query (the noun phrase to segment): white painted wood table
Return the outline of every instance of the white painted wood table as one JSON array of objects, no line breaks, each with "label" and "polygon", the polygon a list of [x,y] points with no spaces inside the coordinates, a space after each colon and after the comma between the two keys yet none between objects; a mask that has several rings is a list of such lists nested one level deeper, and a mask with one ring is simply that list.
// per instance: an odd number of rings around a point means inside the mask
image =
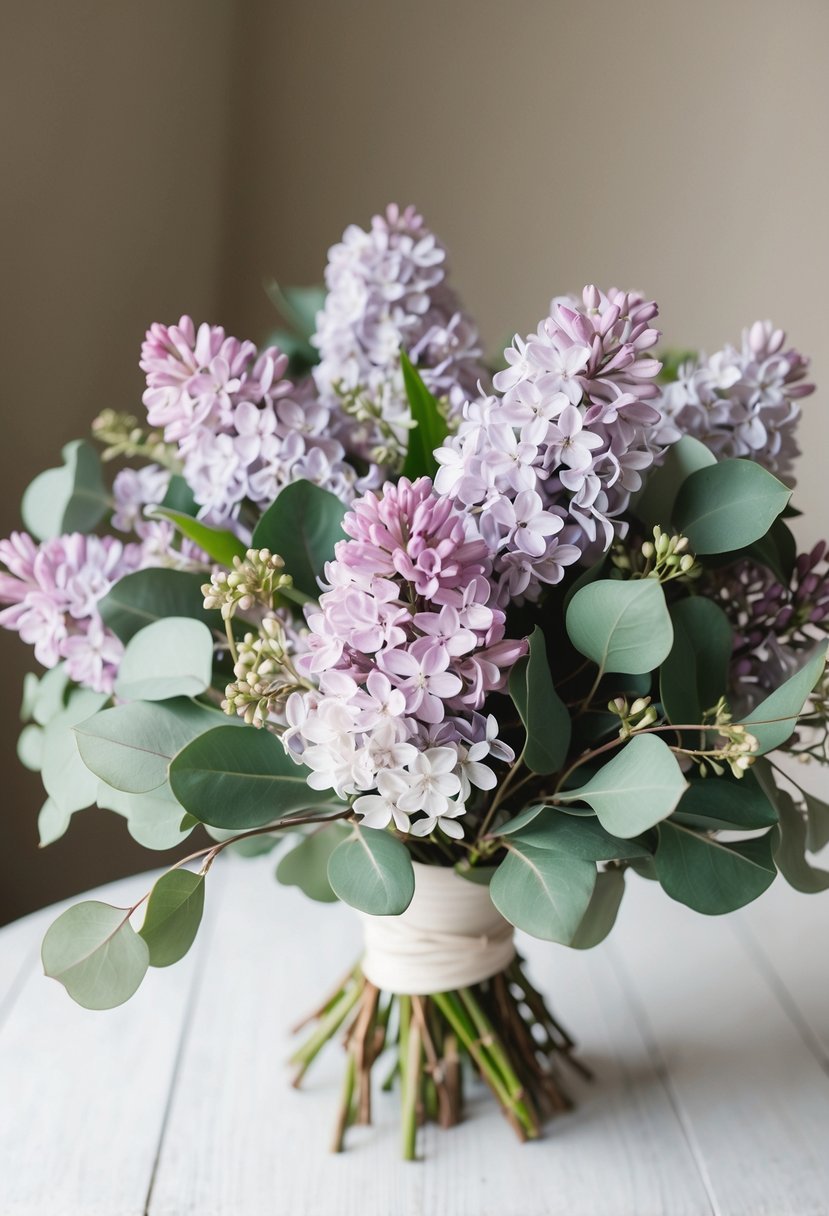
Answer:
[{"label": "white painted wood table", "polygon": [[[467,1122],[450,1132],[424,1129],[419,1143],[426,1163],[404,1164],[397,1157],[396,1097],[376,1103],[377,1126],[352,1133],[350,1151],[333,1157],[326,1150],[340,1078],[340,1054],[332,1048],[312,1073],[303,1093],[288,1088],[284,1061],[290,1048],[286,1028],[343,970],[360,945],[353,916],[344,908],[316,905],[273,881],[271,863],[226,858],[210,874],[205,925],[187,961],[166,971],[152,971],[134,1001],[111,1013],[84,1012],[39,971],[38,942],[57,909],[48,909],[0,931],[0,1216],[460,1216],[827,1216],[829,1201],[829,898],[799,896],[779,882],[756,905],[724,919],[701,918],[674,904],[649,883],[633,878],[612,939],[586,955],[529,941],[522,943],[559,1016],[577,1035],[597,1080],[580,1088],[578,1110],[553,1124],[542,1141],[522,1147],[485,1096],[473,1100]],[[126,905],[146,888],[142,875],[95,893]]]}]

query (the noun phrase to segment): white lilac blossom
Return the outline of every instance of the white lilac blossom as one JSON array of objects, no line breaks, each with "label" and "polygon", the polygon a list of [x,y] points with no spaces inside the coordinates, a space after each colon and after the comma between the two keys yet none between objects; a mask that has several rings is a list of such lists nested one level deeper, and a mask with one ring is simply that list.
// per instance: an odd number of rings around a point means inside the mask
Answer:
[{"label": "white lilac blossom", "polygon": [[439,493],[446,494],[478,517],[480,530],[493,555],[500,603],[537,599],[542,584],[559,582],[566,568],[587,553],[608,548],[615,534],[624,531],[621,515],[657,452],[656,428],[662,418],[654,403],[659,362],[647,355],[660,336],[652,324],[658,306],[637,295],[611,289],[607,294],[589,285],[580,300],[568,296],[553,300],[550,314],[527,339],[516,338],[505,354],[509,366],[493,378],[497,394],[468,402],[458,431],[436,454],[441,467],[434,482]]},{"label": "white lilac blossom", "polygon": [[707,358],[704,353],[680,366],[678,379],[664,388],[660,404],[664,419],[661,440],[668,443],[688,434],[704,442],[719,458],[747,457],[761,464],[790,485],[794,485],[793,466],[799,451],[794,434],[800,414],[799,400],[814,391],[814,385],[804,382],[810,361],[794,349],[785,349],[786,334],[769,321],[757,322],[743,332],[740,348],[728,345]]},{"label": "white lilac blossom", "polygon": [[413,207],[388,206],[384,215],[373,216],[368,232],[353,224],[346,229],[342,241],[330,248],[325,277],[328,292],[313,341],[321,355],[313,374],[321,399],[332,408],[342,408],[351,418],[349,446],[381,464],[388,464],[405,451],[410,415],[398,354],[404,349],[435,396],[446,401],[449,412],[457,414],[484,374],[478,331],[447,282],[446,251]]},{"label": "white lilac blossom", "polygon": [[312,789],[334,789],[341,798],[355,797],[354,809],[370,827],[384,827],[393,821],[399,830],[427,836],[436,829],[456,838],[463,834],[460,818],[474,789],[491,789],[497,781],[486,760],[510,761],[513,752],[498,739],[497,721],[480,713],[488,693],[504,688],[509,669],[526,650],[526,642],[504,639],[505,616],[492,602],[489,553],[471,518],[446,498],[437,497],[428,478],[386,485],[380,498],[370,493],[356,501],[342,523],[348,539],[338,542],[325,574],[330,588],[308,612],[307,651],[295,660],[296,672],[319,687],[293,693],[286,705],[288,728],[282,737],[288,752],[309,768]]},{"label": "white lilac blossom", "polygon": [[284,377],[288,359],[276,346],[259,351],[253,343],[226,336],[223,328],[203,324],[197,329],[186,315],[173,327],[154,323],[146,334],[140,363],[148,382],[143,398],[150,425],[162,429],[165,440],[176,444],[184,476],[204,514],[221,523],[236,516],[244,499],[259,505],[269,505],[288,482],[307,479],[347,501],[353,496],[354,469],[345,461],[342,444],[331,435],[331,410],[306,387],[299,388]]}]

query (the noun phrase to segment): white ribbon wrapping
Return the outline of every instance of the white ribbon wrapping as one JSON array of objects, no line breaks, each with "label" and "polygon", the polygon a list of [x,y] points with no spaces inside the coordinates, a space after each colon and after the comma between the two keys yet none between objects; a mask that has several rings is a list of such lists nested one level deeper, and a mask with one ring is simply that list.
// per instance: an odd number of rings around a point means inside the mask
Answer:
[{"label": "white ribbon wrapping", "polygon": [[363,922],[365,946],[362,970],[368,980],[382,990],[398,994],[421,995],[449,991],[477,983],[503,970],[515,955],[513,926],[501,916],[491,901],[488,886],[471,882],[459,876],[452,869],[414,863],[415,891],[409,907],[400,916],[375,916],[360,914]]}]

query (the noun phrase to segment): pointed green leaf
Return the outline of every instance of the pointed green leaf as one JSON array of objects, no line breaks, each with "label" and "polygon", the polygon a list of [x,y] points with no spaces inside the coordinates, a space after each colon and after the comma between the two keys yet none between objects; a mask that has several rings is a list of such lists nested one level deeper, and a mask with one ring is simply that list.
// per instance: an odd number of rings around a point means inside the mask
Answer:
[{"label": "pointed green leaf", "polygon": [[732,628],[723,610],[712,601],[701,596],[695,596],[676,602],[670,610],[674,636],[673,645],[660,670],[660,695],[668,720],[682,724],[701,723],[704,711],[713,707],[728,688],[728,675],[733,643]]},{"label": "pointed green leaf", "polygon": [[645,523],[649,529],[659,524],[664,530],[668,530],[673,518],[676,499],[681,486],[691,473],[717,463],[716,457],[705,444],[690,436],[683,436],[668,449],[661,464],[648,474],[643,489],[633,500],[631,505],[635,515]]},{"label": "pointed green leaf", "polygon": [[43,472],[36,477],[24,492],[21,509],[22,516],[27,529],[40,541],[73,532],[92,532],[111,506],[109,494],[104,484],[100,460],[97,451],[84,440],[74,440],[62,449],[63,465]]},{"label": "pointed green leaf", "polygon": [[753,830],[771,826],[777,822],[777,815],[773,806],[751,772],[738,779],[726,776],[691,780],[688,789],[682,797],[674,815],[674,821],[706,830],[726,829]]},{"label": "pointed green leaf", "polygon": [[64,811],[49,797],[43,805],[38,816],[39,847],[45,847],[59,839],[64,835],[68,828],[71,820],[71,812]]},{"label": "pointed green leaf", "polygon": [[584,916],[591,899],[596,881],[595,863],[545,849],[510,841],[508,854],[495,873],[490,884],[490,892],[493,904],[510,923],[536,937],[569,945]]},{"label": "pointed green leaf", "polygon": [[639,835],[670,815],[674,810],[688,785],[670,748],[657,735],[635,735],[616,756],[602,767],[581,789],[557,794],[557,800],[565,802],[579,800],[588,803],[596,813],[601,824],[611,834],[625,839]]},{"label": "pointed green leaf", "polygon": [[811,865],[806,858],[807,840],[807,821],[787,791],[777,789],[777,805],[780,825],[774,830],[774,856],[778,869],[788,884],[800,892],[813,893],[829,889],[829,871]]},{"label": "pointed green leaf", "polygon": [[726,553],[742,549],[763,537],[786,506],[791,496],[791,491],[761,465],[746,459],[727,459],[711,466],[697,470],[684,481],[677,495],[674,514],[675,526],[688,538],[691,551],[700,555]]},{"label": "pointed green leaf", "polygon": [[161,506],[148,512],[149,517],[167,520],[172,523],[183,536],[190,540],[217,562],[232,569],[234,557],[245,558],[246,546],[230,531],[211,527],[183,512]]},{"label": "pointed green leaf", "polygon": [[571,733],[570,715],[555,690],[548,665],[544,636],[537,625],[528,639],[529,649],[527,657],[519,661],[512,670],[509,682],[510,694],[525,727],[526,735],[524,762],[531,771],[541,774],[555,773],[562,766],[568,751]]},{"label": "pointed green leaf", "polygon": [[426,386],[418,371],[412,364],[405,351],[401,350],[400,355],[404,383],[414,425],[409,431],[407,452],[401,475],[413,480],[421,476],[435,477],[438,466],[433,452],[444,444],[448,432],[448,426],[436,399]]},{"label": "pointed green leaf", "polygon": [[205,609],[202,585],[207,581],[204,575],[164,568],[149,568],[129,574],[119,580],[97,605],[105,624],[126,644],[139,631],[155,621],[172,617],[187,617],[200,621],[210,628],[221,624],[218,614]]},{"label": "pointed green leaf", "polygon": [[68,909],[49,927],[42,945],[42,958],[45,974],[63,984],[71,998],[85,1008],[99,1010],[112,1008],[126,1002],[139,987],[149,964],[149,952],[146,944],[130,925],[127,909],[117,908],[98,901],[85,901]]},{"label": "pointed green leaf", "polygon": [[305,480],[299,480],[285,487],[257,524],[251,543],[253,548],[267,548],[284,559],[286,573],[292,576],[295,588],[315,600],[320,596],[319,579],[323,573],[325,564],[334,558],[334,547],[338,540],[346,539],[342,529],[342,520],[346,512],[344,504],[331,493]]},{"label": "pointed green leaf", "polygon": [[781,746],[791,735],[808,698],[823,673],[828,642],[824,641],[819,644],[800,669],[758,705],[743,721],[759,742],[757,754],[762,755]]},{"label": "pointed green leaf", "polygon": [[347,904],[370,915],[399,915],[408,907],[414,893],[414,873],[410,855],[405,845],[386,831],[353,826],[349,836],[334,849],[328,861],[328,879],[335,894]]},{"label": "pointed green leaf", "polygon": [[623,869],[612,869],[598,873],[594,891],[584,916],[569,944],[575,949],[591,949],[606,938],[614,926],[625,888],[625,873]]},{"label": "pointed green leaf", "polygon": [[801,790],[807,817],[807,847],[810,852],[815,853],[823,849],[829,842],[829,805],[808,791]]},{"label": "pointed green leaf", "polygon": [[574,646],[599,666],[600,671],[630,674],[641,674],[657,668],[669,654],[673,641],[673,631],[662,587],[654,578],[626,581],[604,579],[595,581],[581,588],[571,599],[566,612],[566,630]]},{"label": "pointed green leaf", "polygon": [[348,835],[348,828],[339,823],[332,823],[310,833],[280,859],[276,871],[277,880],[284,885],[297,886],[311,899],[320,902],[334,902],[337,898],[328,879],[327,869],[330,857],[334,850]]},{"label": "pointed green leaf", "polygon": [[718,915],[732,911],[752,901],[765,891],[775,878],[776,871],[772,854],[772,838],[770,833],[743,841],[727,842],[697,832],[686,826],[671,821],[659,825],[659,841],[654,860],[657,876],[664,890],[672,898],[703,914]]},{"label": "pointed green leaf", "polygon": [[150,966],[165,967],[177,962],[186,955],[194,941],[202,919],[204,904],[204,876],[184,869],[174,869],[161,876],[154,885],[150,895],[143,925],[139,932],[148,947]]},{"label": "pointed green leaf", "polygon": [[213,666],[213,639],[210,629],[202,622],[184,617],[171,617],[156,621],[137,632],[128,642],[120,664],[115,690],[118,697],[124,700],[156,701],[181,696],[190,697],[199,695],[210,686]]}]

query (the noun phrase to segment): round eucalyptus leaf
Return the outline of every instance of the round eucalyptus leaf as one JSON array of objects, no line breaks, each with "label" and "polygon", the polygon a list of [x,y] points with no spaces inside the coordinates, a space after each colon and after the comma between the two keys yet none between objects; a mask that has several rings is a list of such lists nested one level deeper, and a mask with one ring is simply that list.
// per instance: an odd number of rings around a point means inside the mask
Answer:
[{"label": "round eucalyptus leaf", "polygon": [[43,805],[38,816],[38,831],[40,847],[45,847],[59,839],[64,835],[68,828],[71,820],[71,813],[64,811],[50,798]]},{"label": "round eucalyptus leaf", "polygon": [[44,729],[33,723],[28,723],[23,729],[18,737],[17,746],[17,756],[21,763],[31,771],[40,772],[43,763]]},{"label": "round eucalyptus leaf", "polygon": [[56,667],[46,671],[40,679],[31,704],[31,716],[34,722],[45,727],[55,715],[66,707],[66,700],[69,681],[64,665],[60,664]]},{"label": "round eucalyptus leaf", "polygon": [[611,834],[624,839],[635,837],[671,815],[687,787],[687,783],[670,748],[655,734],[635,736],[580,789],[555,795],[560,802],[583,800],[594,810],[602,826]]},{"label": "round eucalyptus leaf", "polygon": [[509,691],[526,730],[526,741],[523,755],[527,769],[540,774],[548,774],[558,771],[566,757],[571,735],[570,715],[555,690],[547,661],[545,638],[537,625],[528,639],[528,655],[517,663],[510,676]]},{"label": "round eucalyptus leaf", "polygon": [[650,672],[661,664],[670,652],[673,641],[673,630],[662,588],[656,579],[643,579],[626,581],[601,579],[582,587],[571,599],[566,612],[566,630],[575,648],[598,665],[601,672],[615,672],[635,675]]},{"label": "round eucalyptus leaf", "polygon": [[99,901],[85,901],[68,909],[51,925],[44,938],[41,953],[45,974],[63,984],[71,998],[87,1009],[109,1009],[124,1003],[135,993],[145,975],[149,961],[148,946],[131,926],[127,909],[117,908]]},{"label": "round eucalyptus leaf", "polygon": [[498,868],[490,883],[490,894],[494,905],[510,923],[538,938],[568,944],[572,941],[589,905],[596,882],[596,867],[593,863],[564,854],[511,840],[507,856]]},{"label": "round eucalyptus leaf", "polygon": [[673,519],[676,498],[682,485],[689,475],[697,470],[717,463],[716,457],[705,444],[690,436],[682,436],[678,442],[669,447],[661,464],[648,473],[642,491],[632,499],[631,506],[634,514],[650,528],[658,525],[667,531]]},{"label": "round eucalyptus leaf", "polygon": [[108,698],[104,695],[85,689],[74,691],[66,708],[53,716],[43,731],[43,762],[41,772],[44,788],[49,796],[63,812],[69,813],[94,805],[98,783],[85,764],[79,752],[74,731],[76,724],[95,713]]},{"label": "round eucalyptus leaf", "polygon": [[335,542],[345,538],[341,524],[347,508],[331,493],[305,480],[299,480],[286,486],[263,515],[255,529],[251,543],[254,548],[267,548],[283,557],[286,573],[292,576],[295,588],[315,600],[320,596],[319,579],[327,562],[333,559]]},{"label": "round eucalyptus leaf", "polygon": [[689,827],[672,821],[659,826],[659,840],[654,859],[657,877],[668,895],[698,912],[708,915],[720,915],[737,909],[752,901],[765,891],[775,878],[776,870],[772,853],[772,838],[770,834],[730,843],[695,831]]},{"label": "round eucalyptus leaf", "polygon": [[649,850],[637,841],[623,839],[612,835],[602,827],[596,816],[577,817],[562,813],[558,808],[544,807],[543,812],[527,825],[513,830],[510,839],[541,849],[549,849],[590,861],[619,860],[650,856]]},{"label": "round eucalyptus leaf", "polygon": [[202,919],[204,904],[204,876],[179,867],[167,872],[158,879],[151,891],[143,924],[138,933],[148,946],[150,966],[165,967],[174,964],[186,955],[193,943]]},{"label": "round eucalyptus leaf", "polygon": [[91,532],[110,508],[111,501],[103,479],[100,459],[95,448],[84,440],[74,440],[62,449],[63,466],[41,472],[24,491],[21,507],[21,513],[27,529],[40,541],[73,532]]},{"label": "round eucalyptus leaf", "polygon": [[284,885],[299,887],[307,897],[319,902],[334,902],[338,899],[328,879],[328,862],[333,851],[348,835],[350,829],[339,823],[334,823],[313,830],[291,849],[281,857],[276,869],[277,880]]},{"label": "round eucalyptus leaf", "polygon": [[213,641],[211,632],[203,622],[184,617],[172,617],[154,622],[137,632],[128,642],[120,664],[115,689],[117,696],[125,700],[157,701],[179,696],[193,697],[203,692],[211,683],[213,659]]},{"label": "round eucalyptus leaf", "polygon": [[774,807],[750,771],[739,780],[728,776],[691,780],[677,807],[673,821],[708,830],[726,829],[749,830],[767,828],[777,822],[777,814]]},{"label": "round eucalyptus leaf", "polygon": [[353,825],[348,836],[332,852],[328,861],[327,873],[331,887],[336,896],[356,909],[371,915],[399,915],[408,907],[414,893],[415,878],[410,855],[405,845],[386,831]]},{"label": "round eucalyptus leaf", "polygon": [[591,949],[607,937],[615,923],[625,888],[625,872],[621,869],[612,869],[598,873],[594,891],[587,909],[570,943],[571,947],[578,949]]},{"label": "round eucalyptus leaf", "polygon": [[134,635],[153,622],[173,617],[185,617],[200,621],[208,627],[220,624],[218,614],[205,609],[202,585],[206,580],[201,574],[165,568],[148,568],[127,575],[120,579],[99,602],[98,608],[105,623],[119,638],[126,645]]},{"label": "round eucalyptus leaf", "polygon": [[688,538],[691,551],[700,555],[728,553],[744,548],[763,537],[786,506],[791,496],[791,491],[761,465],[746,459],[727,459],[692,473],[682,484],[677,496],[674,513],[675,526]]},{"label": "round eucalyptus leaf", "polygon": [[126,817],[129,835],[144,848],[161,851],[174,848],[188,837],[196,825],[196,821],[187,816],[172,794],[167,782],[149,793],[135,794],[121,791],[100,783],[96,799],[98,807],[111,810]]},{"label": "round eucalyptus leaf", "polygon": [[797,723],[797,719],[823,671],[828,642],[824,641],[817,646],[812,654],[799,670],[759,704],[743,721],[759,744],[756,755],[762,755],[779,747],[789,738]]}]

